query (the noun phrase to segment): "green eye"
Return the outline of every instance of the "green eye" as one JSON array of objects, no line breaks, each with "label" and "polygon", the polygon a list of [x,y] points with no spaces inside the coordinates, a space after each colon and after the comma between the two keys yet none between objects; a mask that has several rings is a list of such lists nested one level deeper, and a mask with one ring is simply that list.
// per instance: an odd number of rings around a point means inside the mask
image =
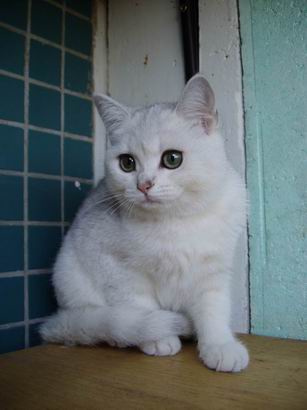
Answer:
[{"label": "green eye", "polygon": [[178,168],[181,164],[183,159],[182,152],[174,150],[168,150],[163,153],[161,160],[161,165],[169,169],[173,169]]},{"label": "green eye", "polygon": [[119,156],[119,164],[121,169],[125,172],[130,172],[134,171],[136,167],[134,158],[129,154],[123,154]]}]

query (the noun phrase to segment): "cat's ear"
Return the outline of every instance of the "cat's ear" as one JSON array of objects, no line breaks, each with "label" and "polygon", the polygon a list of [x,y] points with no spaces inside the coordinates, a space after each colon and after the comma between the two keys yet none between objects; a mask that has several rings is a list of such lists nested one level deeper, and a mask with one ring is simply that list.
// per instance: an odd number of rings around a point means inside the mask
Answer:
[{"label": "cat's ear", "polygon": [[125,120],[129,118],[130,114],[129,109],[123,105],[119,103],[110,97],[103,94],[94,94],[93,97],[95,104],[100,115],[108,132],[112,132],[113,131],[122,124]]},{"label": "cat's ear", "polygon": [[201,123],[205,131],[208,135],[213,131],[217,123],[217,113],[215,109],[215,98],[214,93],[208,81],[201,75],[197,74],[189,80],[184,89],[176,108],[176,111],[179,116],[183,116],[184,118],[194,120]]}]

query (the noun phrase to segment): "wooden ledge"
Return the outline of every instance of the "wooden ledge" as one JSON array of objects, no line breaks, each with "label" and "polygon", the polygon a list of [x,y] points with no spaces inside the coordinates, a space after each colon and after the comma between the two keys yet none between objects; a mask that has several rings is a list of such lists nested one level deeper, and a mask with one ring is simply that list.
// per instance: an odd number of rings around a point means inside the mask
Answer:
[{"label": "wooden ledge", "polygon": [[87,409],[209,409],[285,409],[290,410],[307,409],[307,342],[294,341],[247,335],[241,337],[248,347],[251,355],[250,367],[242,373],[236,374],[217,373],[209,370],[199,363],[195,343],[186,343],[180,353],[173,357],[149,357],[133,349],[118,349],[105,346],[92,348],[82,347],[65,347],[53,345],[42,346],[0,356],[0,409],[5,410],[19,409],[28,410],[60,409],[70,410]]}]

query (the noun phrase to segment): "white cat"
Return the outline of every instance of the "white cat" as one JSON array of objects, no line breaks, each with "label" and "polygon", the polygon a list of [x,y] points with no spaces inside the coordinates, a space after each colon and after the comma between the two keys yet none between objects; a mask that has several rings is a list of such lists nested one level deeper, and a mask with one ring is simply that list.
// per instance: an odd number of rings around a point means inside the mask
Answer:
[{"label": "white cat", "polygon": [[235,245],[246,219],[246,201],[244,184],[226,159],[223,140],[217,129],[214,93],[206,80],[198,74],[188,82],[177,105],[160,104],[134,109],[126,107],[104,95],[95,95],[95,102],[106,127],[108,139],[106,159],[106,176],[92,192],[81,208],[64,241],[54,268],[53,282],[60,308],[41,328],[41,334],[46,341],[73,344],[93,344],[104,342],[121,347],[135,345],[149,355],[175,355],[181,348],[180,336],[197,335],[200,359],[210,368],[219,371],[240,371],[248,365],[248,351],[233,335],[230,328],[230,286],[232,261]]}]

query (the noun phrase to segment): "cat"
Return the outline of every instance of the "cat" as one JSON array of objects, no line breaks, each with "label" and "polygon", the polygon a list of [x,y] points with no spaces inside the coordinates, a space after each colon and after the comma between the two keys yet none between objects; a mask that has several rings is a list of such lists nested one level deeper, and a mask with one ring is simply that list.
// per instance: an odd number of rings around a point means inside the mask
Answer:
[{"label": "cat", "polygon": [[94,95],[94,101],[105,125],[107,134],[106,173],[104,178],[85,200],[65,238],[54,267],[53,282],[59,306],[59,311],[42,325],[40,332],[46,342],[93,345],[103,342],[120,347],[136,346],[148,355],[175,355],[181,348],[180,336],[197,336],[200,359],[208,368],[218,371],[237,372],[247,367],[249,360],[247,348],[235,338],[230,328],[230,286],[232,262],[236,241],[246,221],[246,195],[244,183],[226,159],[223,139],[218,129],[214,93],[206,79],[198,73],[187,83],[177,104],[156,104],[143,108],[129,108],[104,95]]}]

